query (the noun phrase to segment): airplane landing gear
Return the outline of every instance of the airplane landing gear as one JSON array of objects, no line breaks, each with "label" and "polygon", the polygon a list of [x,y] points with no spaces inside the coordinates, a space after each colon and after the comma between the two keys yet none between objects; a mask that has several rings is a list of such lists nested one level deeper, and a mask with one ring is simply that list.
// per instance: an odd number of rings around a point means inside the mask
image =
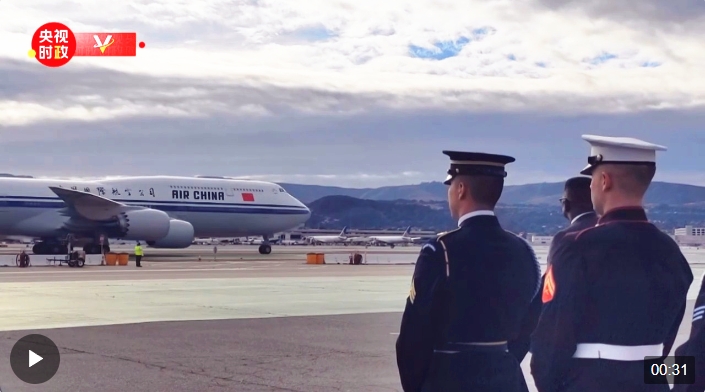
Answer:
[{"label": "airplane landing gear", "polygon": [[[64,255],[69,253],[68,239],[67,241],[52,239],[42,239],[42,241],[34,244],[32,248],[32,252],[37,255]],[[94,242],[83,245],[83,249],[86,254],[101,254],[102,250],[99,241]],[[110,248],[107,241],[105,241],[104,248],[106,253],[110,252]]]},{"label": "airplane landing gear", "polygon": [[262,254],[270,254],[271,252],[271,246],[269,242],[269,236],[264,234],[263,239],[263,244],[259,246],[259,253]]},{"label": "airplane landing gear", "polygon": [[267,244],[263,244],[259,246],[259,253],[262,254],[270,254],[271,252],[271,245]]}]

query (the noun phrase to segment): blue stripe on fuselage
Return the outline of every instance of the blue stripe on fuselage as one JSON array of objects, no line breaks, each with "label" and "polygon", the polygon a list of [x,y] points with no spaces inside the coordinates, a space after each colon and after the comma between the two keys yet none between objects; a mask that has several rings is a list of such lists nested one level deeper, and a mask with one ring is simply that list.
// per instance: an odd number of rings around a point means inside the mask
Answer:
[{"label": "blue stripe on fuselage", "polygon": [[[267,204],[237,203],[190,202],[179,201],[125,200],[112,199],[115,201],[134,206],[139,206],[156,209],[164,211],[175,211],[226,213],[259,214],[294,215],[304,215],[310,213],[306,207]],[[0,196],[0,207],[33,208],[62,208],[67,206],[61,199],[54,197],[5,196]]]}]

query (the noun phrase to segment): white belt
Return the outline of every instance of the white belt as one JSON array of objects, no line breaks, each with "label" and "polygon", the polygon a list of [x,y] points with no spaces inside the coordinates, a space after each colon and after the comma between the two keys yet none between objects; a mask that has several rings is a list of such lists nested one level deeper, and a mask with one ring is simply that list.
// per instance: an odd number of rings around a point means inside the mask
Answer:
[{"label": "white belt", "polygon": [[593,343],[582,343],[577,345],[577,348],[572,358],[597,359],[604,359],[626,361],[636,361],[643,360],[647,356],[659,357],[663,355],[663,344],[636,346],[623,346]]}]

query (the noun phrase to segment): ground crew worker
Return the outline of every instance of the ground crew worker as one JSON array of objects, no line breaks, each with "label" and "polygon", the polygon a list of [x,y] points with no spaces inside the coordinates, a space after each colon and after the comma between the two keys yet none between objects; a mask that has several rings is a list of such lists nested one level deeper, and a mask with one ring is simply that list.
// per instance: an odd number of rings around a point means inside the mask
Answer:
[{"label": "ground crew worker", "polygon": [[672,392],[701,392],[705,391],[705,273],[703,276],[699,294],[695,302],[689,339],[682,345],[676,349],[675,356],[691,356],[695,358],[695,364],[694,368],[695,382],[692,384],[675,384]]},{"label": "ground crew worker", "polygon": [[591,192],[593,205],[600,218],[596,227],[566,235],[566,243],[558,249],[547,271],[542,295],[543,307],[540,319],[532,337],[531,369],[538,392],[638,392],[669,391],[669,385],[645,384],[644,358],[648,356],[666,356],[670,352],[685,310],[687,293],[693,277],[690,267],[676,242],[648,221],[642,205],[644,196],[654,176],[656,151],[666,148],[636,139],[582,135],[592,146],[588,165],[580,174],[592,175]]},{"label": "ground crew worker", "polygon": [[417,260],[396,346],[397,363],[404,392],[434,391],[513,392],[529,392],[519,364],[528,351],[528,344],[511,345],[516,342],[528,342],[532,328],[521,328],[526,325],[534,326],[536,321],[527,321],[529,305],[539,289],[540,268],[531,246],[523,239],[503,229],[493,211],[501,195],[506,174],[504,165],[516,161],[512,157],[490,154],[443,151],[452,159],[445,184],[449,185],[448,200],[452,217],[458,220],[458,228],[440,235],[423,246]]},{"label": "ground crew worker", "polygon": [[136,261],[136,267],[141,267],[141,261],[143,254],[143,250],[139,241],[136,245],[134,249],[134,250]]}]

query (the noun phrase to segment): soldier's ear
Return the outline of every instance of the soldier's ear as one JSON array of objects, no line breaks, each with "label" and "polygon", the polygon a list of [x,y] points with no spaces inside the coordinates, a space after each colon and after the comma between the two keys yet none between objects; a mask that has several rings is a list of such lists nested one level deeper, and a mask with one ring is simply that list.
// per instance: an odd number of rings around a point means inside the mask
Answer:
[{"label": "soldier's ear", "polygon": [[458,181],[457,191],[456,193],[458,200],[461,200],[465,199],[467,195],[469,190],[468,188],[468,184],[464,181]]},{"label": "soldier's ear", "polygon": [[612,176],[611,175],[608,171],[604,170],[600,172],[600,179],[599,184],[600,182],[601,190],[604,192],[609,190],[613,188],[614,185]]}]

